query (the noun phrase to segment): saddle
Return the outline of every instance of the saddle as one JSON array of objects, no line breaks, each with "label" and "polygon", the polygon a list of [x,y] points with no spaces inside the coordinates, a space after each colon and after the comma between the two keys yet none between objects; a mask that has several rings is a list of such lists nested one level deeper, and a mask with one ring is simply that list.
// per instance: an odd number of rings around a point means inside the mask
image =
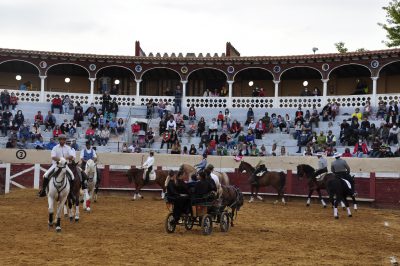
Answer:
[{"label": "saddle", "polygon": [[321,174],[316,176],[315,178],[317,182],[318,182],[322,181],[325,176],[326,175],[329,173],[323,173]]},{"label": "saddle", "polygon": [[349,181],[343,178],[340,179],[344,182],[345,182],[345,183],[350,190],[352,189],[351,185]]},{"label": "saddle", "polygon": [[[152,170],[149,175],[149,181],[154,181],[156,178],[156,174],[155,170]],[[144,171],[143,177],[144,181],[146,176],[146,171]]]},{"label": "saddle", "polygon": [[258,177],[261,177],[268,171],[262,170],[264,171],[261,171],[255,175]]}]

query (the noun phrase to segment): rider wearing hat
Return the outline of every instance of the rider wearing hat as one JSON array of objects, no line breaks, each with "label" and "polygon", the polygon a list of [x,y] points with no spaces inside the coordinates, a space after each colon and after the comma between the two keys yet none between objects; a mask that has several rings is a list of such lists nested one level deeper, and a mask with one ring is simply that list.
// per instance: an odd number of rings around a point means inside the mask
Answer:
[{"label": "rider wearing hat", "polygon": [[346,161],[340,158],[341,156],[341,154],[337,152],[334,154],[335,160],[332,162],[331,167],[331,171],[335,174],[337,178],[342,178],[346,180],[350,183],[352,192],[353,196],[355,191],[354,184],[354,180],[352,176],[350,174],[350,168]]},{"label": "rider wearing hat", "polygon": [[149,156],[142,166],[142,168],[147,169],[145,179],[145,183],[148,183],[150,174],[153,169],[154,161],[154,153],[155,152],[151,151],[149,152]]},{"label": "rider wearing hat", "polygon": [[85,149],[81,150],[80,156],[81,162],[81,168],[84,169],[85,169],[87,161],[91,159],[96,162],[97,160],[97,155],[95,151],[91,146],[91,145],[90,141],[86,141],[86,145]]},{"label": "rider wearing hat", "polygon": [[204,170],[206,168],[207,164],[207,154],[205,153],[204,152],[202,161],[198,164],[194,165],[194,166],[197,170],[198,172]]},{"label": "rider wearing hat", "polygon": [[318,169],[315,173],[315,177],[316,177],[324,173],[327,173],[328,171],[327,167],[328,165],[327,161],[325,157],[323,157],[323,153],[321,152],[319,152],[316,154],[318,158]]},{"label": "rider wearing hat", "polygon": [[[72,160],[73,158],[73,154],[70,147],[64,143],[66,143],[66,137],[64,134],[60,134],[58,138],[59,138],[59,144],[53,147],[52,151],[51,152],[52,166],[47,170],[43,176],[43,181],[42,188],[39,193],[39,196],[42,197],[46,196],[46,189],[49,182],[49,180],[55,169],[58,161],[61,159],[59,158],[64,158],[67,160]],[[71,170],[66,166],[67,175],[69,175],[71,186],[73,185],[74,176]]]}]

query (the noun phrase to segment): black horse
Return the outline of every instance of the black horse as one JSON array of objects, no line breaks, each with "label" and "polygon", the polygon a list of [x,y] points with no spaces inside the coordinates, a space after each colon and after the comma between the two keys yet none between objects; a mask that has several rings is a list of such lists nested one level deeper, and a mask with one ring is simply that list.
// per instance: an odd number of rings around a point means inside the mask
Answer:
[{"label": "black horse", "polygon": [[357,210],[357,203],[355,198],[352,194],[352,190],[344,180],[336,177],[334,173],[328,173],[319,181],[316,180],[315,173],[315,169],[310,166],[305,164],[297,165],[297,174],[299,178],[308,178],[309,191],[310,190],[307,203],[309,203],[310,198],[314,189],[318,190],[320,200],[324,203],[320,192],[321,189],[326,189],[329,195],[331,203],[334,208],[334,216],[337,220],[339,218],[337,208],[339,202],[344,202],[344,206],[347,208],[348,216],[352,218],[352,216],[347,199],[348,196],[352,197],[354,205],[354,209]]}]

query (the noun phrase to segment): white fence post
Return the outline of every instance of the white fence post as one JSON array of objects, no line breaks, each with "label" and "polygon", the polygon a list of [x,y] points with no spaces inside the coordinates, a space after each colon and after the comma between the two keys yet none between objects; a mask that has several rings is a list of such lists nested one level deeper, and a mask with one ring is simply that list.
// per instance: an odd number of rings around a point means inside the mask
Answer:
[{"label": "white fence post", "polygon": [[10,188],[11,176],[11,165],[10,163],[6,163],[6,173],[5,188],[5,192],[6,194],[10,192]]},{"label": "white fence post", "polygon": [[35,164],[34,167],[34,189],[39,189],[40,175],[41,167],[40,169],[40,164]]}]

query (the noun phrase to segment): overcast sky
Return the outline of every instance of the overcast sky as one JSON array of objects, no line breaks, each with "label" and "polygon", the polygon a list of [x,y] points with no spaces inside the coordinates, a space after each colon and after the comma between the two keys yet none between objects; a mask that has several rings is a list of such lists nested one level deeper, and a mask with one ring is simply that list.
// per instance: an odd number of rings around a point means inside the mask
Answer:
[{"label": "overcast sky", "polygon": [[242,55],[287,55],[312,53],[312,47],[319,47],[318,53],[335,52],[334,42],[344,41],[350,51],[361,47],[369,50],[384,49],[385,32],[376,23],[385,21],[385,13],[382,9],[390,0],[140,0],[70,0],[66,1],[56,0],[0,0],[0,47],[21,49],[123,55],[134,55],[134,41],[139,40],[144,51],[156,53],[172,52],[219,53],[225,52],[225,42],[230,41]]}]

